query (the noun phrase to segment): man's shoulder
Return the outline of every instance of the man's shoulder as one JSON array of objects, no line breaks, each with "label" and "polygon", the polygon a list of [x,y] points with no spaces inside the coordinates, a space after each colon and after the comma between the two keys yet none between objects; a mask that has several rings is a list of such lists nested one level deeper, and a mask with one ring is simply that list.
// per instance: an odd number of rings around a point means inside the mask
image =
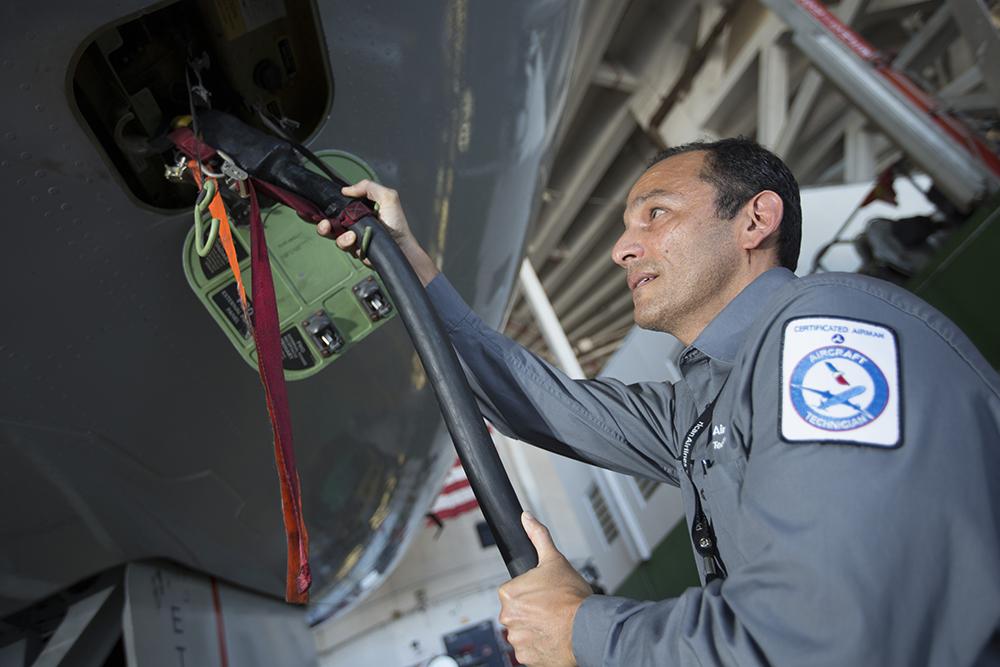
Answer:
[{"label": "man's shoulder", "polygon": [[936,310],[914,294],[895,284],[871,277],[853,273],[830,272],[802,277],[792,282],[785,298],[790,305],[820,302],[827,304],[829,309],[851,312],[861,303],[879,304],[883,309],[896,310],[919,318]]},{"label": "man's shoulder", "polygon": [[869,335],[883,332],[896,343],[902,343],[910,353],[940,359],[943,354],[962,360],[988,383],[997,386],[997,377],[967,336],[949,318],[918,296],[897,285],[878,279],[857,274],[832,272],[803,277],[789,283],[776,298],[762,334],[769,338],[780,337],[783,342],[790,327],[804,323],[813,327],[805,330],[801,325],[797,331],[810,331],[816,336],[821,329],[836,345],[840,338],[832,338],[847,329],[853,334]]},{"label": "man's shoulder", "polygon": [[811,316],[862,320],[897,330],[928,329],[947,339],[963,336],[955,324],[930,304],[900,286],[879,279],[857,274],[833,272],[806,276],[790,282],[772,302],[772,317],[770,323],[772,327],[794,318]]}]

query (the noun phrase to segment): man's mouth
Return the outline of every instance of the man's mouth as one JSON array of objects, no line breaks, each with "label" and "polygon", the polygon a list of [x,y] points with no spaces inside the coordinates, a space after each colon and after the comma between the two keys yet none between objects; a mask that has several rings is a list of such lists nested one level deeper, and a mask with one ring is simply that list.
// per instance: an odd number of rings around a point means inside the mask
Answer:
[{"label": "man's mouth", "polygon": [[628,282],[630,290],[634,291],[640,287],[654,280],[657,276],[656,274],[643,272],[628,277]]}]

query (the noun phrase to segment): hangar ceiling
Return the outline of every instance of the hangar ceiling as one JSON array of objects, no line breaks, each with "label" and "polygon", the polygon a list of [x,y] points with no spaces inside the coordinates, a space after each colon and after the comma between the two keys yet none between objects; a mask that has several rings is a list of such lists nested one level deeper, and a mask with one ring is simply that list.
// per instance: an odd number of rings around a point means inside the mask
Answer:
[{"label": "hangar ceiling", "polygon": [[[658,149],[696,139],[743,135],[753,137],[786,160],[803,187],[869,181],[903,155],[902,151],[823,77],[791,42],[788,27],[757,0],[630,0],[597,0],[588,5],[554,160],[526,252],[586,373],[595,376],[632,326],[632,301],[621,270],[610,261],[610,250],[620,230],[626,192]],[[887,60],[934,97],[937,104],[962,118],[996,148],[1000,137],[997,72],[977,65],[996,44],[1000,3],[969,0],[841,0],[828,8],[883,53]],[[504,332],[545,357],[550,355],[521,293],[515,295]],[[969,29],[968,12],[978,5],[991,13],[992,37],[976,40]]]}]

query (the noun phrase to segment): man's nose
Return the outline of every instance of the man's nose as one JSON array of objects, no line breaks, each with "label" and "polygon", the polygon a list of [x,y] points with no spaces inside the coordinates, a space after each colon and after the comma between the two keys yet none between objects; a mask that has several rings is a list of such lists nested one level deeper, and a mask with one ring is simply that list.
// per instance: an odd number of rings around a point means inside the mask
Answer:
[{"label": "man's nose", "polygon": [[633,236],[626,232],[621,236],[613,247],[611,253],[613,261],[621,267],[626,268],[630,262],[641,258],[643,254],[642,246],[636,240]]}]

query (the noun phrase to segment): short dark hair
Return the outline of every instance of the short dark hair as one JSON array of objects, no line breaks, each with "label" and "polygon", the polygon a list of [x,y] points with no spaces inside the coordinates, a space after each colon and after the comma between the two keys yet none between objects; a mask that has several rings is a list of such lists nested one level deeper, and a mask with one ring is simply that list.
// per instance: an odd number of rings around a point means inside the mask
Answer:
[{"label": "short dark hair", "polygon": [[716,214],[723,219],[732,219],[747,202],[762,190],[774,191],[782,200],[784,209],[778,237],[778,260],[780,265],[794,271],[797,267],[801,240],[801,209],[799,189],[796,179],[782,160],[759,144],[745,137],[736,137],[711,142],[697,141],[666,149],[656,154],[649,163],[649,167],[676,155],[692,152],[704,152],[706,156],[700,178],[716,187]]}]

